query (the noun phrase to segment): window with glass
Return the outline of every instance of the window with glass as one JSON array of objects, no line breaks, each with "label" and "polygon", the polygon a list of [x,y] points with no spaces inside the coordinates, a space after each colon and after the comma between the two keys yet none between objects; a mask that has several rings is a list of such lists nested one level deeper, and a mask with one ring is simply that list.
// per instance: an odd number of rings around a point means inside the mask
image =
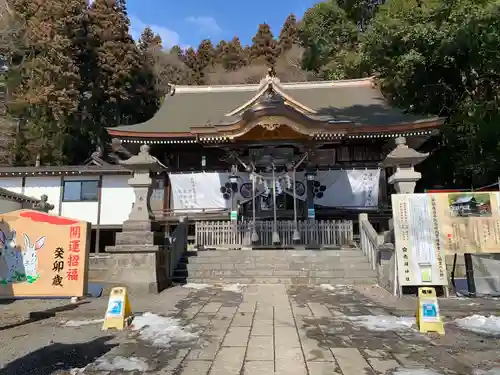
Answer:
[{"label": "window with glass", "polygon": [[63,201],[66,202],[93,201],[98,201],[98,180],[85,180],[83,181],[64,181],[63,194]]}]

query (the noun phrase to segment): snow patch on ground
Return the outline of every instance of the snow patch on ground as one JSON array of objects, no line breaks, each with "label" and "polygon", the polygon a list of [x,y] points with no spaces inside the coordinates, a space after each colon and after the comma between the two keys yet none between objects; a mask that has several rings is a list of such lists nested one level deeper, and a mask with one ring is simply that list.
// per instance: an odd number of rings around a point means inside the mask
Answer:
[{"label": "snow patch on ground", "polygon": [[325,284],[321,284],[320,283],[319,288],[325,291],[328,291],[333,292],[336,294],[344,295],[349,294],[353,293],[352,292],[349,287],[350,286],[344,285],[337,285]]},{"label": "snow patch on ground", "polygon": [[401,367],[396,369],[393,373],[393,375],[442,375],[442,374],[431,369],[421,368],[403,367]]},{"label": "snow patch on ground", "polygon": [[93,367],[97,370],[104,371],[111,371],[120,370],[128,372],[135,371],[145,372],[149,370],[149,366],[144,358],[132,357],[127,358],[118,356],[109,359],[105,357],[97,359]]},{"label": "snow patch on ground", "polygon": [[222,287],[222,291],[232,292],[237,293],[241,293],[243,292],[243,288],[247,285],[238,283],[236,284],[229,284],[225,285]]},{"label": "snow patch on ground", "polygon": [[206,284],[188,283],[186,284],[181,287],[191,289],[202,290],[211,287],[211,286],[212,285]]},{"label": "snow patch on ground", "polygon": [[172,343],[187,342],[195,340],[199,337],[198,333],[191,332],[192,326],[182,326],[179,319],[164,317],[148,312],[147,312],[140,316],[135,317],[131,325],[131,329],[139,332],[139,336],[142,340],[152,342],[152,344],[158,347],[169,348]]},{"label": "snow patch on ground", "polygon": [[480,334],[495,336],[500,336],[500,317],[496,316],[491,316],[487,317],[480,315],[473,315],[468,317],[460,319],[456,319],[454,322],[458,327],[462,329],[471,331]]},{"label": "snow patch on ground", "polygon": [[100,324],[104,322],[104,319],[97,319],[93,320],[70,320],[63,323],[63,326],[66,327],[78,327],[91,325]]},{"label": "snow patch on ground", "polygon": [[500,375],[500,367],[496,367],[489,370],[485,370],[477,369],[473,371],[473,375]]},{"label": "snow patch on ground", "polygon": [[385,315],[364,315],[362,316],[345,316],[346,319],[351,322],[358,326],[361,326],[371,331],[395,331],[412,330],[412,326],[416,324],[415,318],[411,317],[383,316]]},{"label": "snow patch on ground", "polygon": [[69,370],[70,375],[74,375],[83,374],[86,369],[86,367],[82,368],[73,368]]}]

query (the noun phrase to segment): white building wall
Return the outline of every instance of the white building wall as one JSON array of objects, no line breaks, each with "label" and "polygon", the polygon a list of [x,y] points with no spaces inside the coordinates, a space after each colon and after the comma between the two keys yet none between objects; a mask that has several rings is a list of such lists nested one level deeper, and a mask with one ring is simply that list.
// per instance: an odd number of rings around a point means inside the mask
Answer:
[{"label": "white building wall", "polygon": [[98,202],[62,202],[61,212],[61,216],[79,220],[87,221],[94,225],[98,224],[97,220],[98,214]]},{"label": "white building wall", "polygon": [[103,175],[102,180],[100,220],[98,222],[98,202],[66,202],[62,201],[63,191],[61,180],[68,181],[98,180],[100,176],[29,176],[25,177],[25,185],[23,190],[22,181],[22,177],[0,177],[0,187],[19,193],[39,199],[45,193],[48,197],[48,202],[54,205],[54,210],[50,211],[51,214],[63,216],[79,220],[87,221],[93,224],[108,225],[122,225],[124,221],[128,219],[135,197],[134,191],[128,184],[129,175]]},{"label": "white building wall", "polygon": [[135,197],[133,189],[128,184],[129,175],[104,175],[102,181],[101,201],[100,224],[103,225],[120,225],[129,217]]},{"label": "white building wall", "polygon": [[38,176],[36,177],[25,177],[25,186],[23,194],[39,199],[44,194],[48,196],[48,203],[54,205],[54,209],[49,213],[56,215],[60,215],[60,201],[62,192],[61,185],[61,176]]},{"label": "white building wall", "polygon": [[[62,201],[61,206],[61,211],[60,215],[71,218],[85,221],[89,222],[94,225],[98,224],[98,202],[88,202],[84,201],[80,202],[66,202]],[[99,176],[64,176],[64,181],[92,181],[99,180]],[[61,194],[65,193],[62,190]]]},{"label": "white building wall", "polygon": [[3,188],[7,189],[16,193],[23,194],[22,179],[23,181],[22,177],[1,177],[0,180],[0,187]]}]

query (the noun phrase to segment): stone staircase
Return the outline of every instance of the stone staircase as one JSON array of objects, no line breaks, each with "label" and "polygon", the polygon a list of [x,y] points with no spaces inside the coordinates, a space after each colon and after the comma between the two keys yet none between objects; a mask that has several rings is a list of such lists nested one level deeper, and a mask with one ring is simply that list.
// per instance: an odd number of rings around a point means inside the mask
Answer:
[{"label": "stone staircase", "polygon": [[259,284],[279,283],[290,284],[324,284],[341,285],[364,284],[377,284],[376,272],[372,270],[368,260],[358,248],[344,248],[339,250],[240,250],[221,250],[188,252],[181,260],[174,274],[174,283],[226,283]]}]

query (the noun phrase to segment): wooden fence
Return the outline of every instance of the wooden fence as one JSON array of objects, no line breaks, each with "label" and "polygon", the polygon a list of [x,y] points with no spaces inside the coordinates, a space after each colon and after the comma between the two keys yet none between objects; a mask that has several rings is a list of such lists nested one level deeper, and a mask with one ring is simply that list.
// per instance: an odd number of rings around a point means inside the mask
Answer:
[{"label": "wooden fence", "polygon": [[[216,248],[236,248],[258,246],[270,246],[274,245],[272,241],[273,225],[273,221],[256,221],[256,231],[259,237],[259,242],[252,244],[251,237],[253,226],[253,221],[232,222],[230,221],[198,221],[195,225],[195,244],[197,247]],[[298,227],[300,238],[298,245],[337,246],[350,244],[353,239],[353,221],[336,221],[332,220],[316,221],[298,221]],[[280,246],[286,247],[295,245],[293,239],[294,221],[277,221],[277,230],[280,237]]]}]

